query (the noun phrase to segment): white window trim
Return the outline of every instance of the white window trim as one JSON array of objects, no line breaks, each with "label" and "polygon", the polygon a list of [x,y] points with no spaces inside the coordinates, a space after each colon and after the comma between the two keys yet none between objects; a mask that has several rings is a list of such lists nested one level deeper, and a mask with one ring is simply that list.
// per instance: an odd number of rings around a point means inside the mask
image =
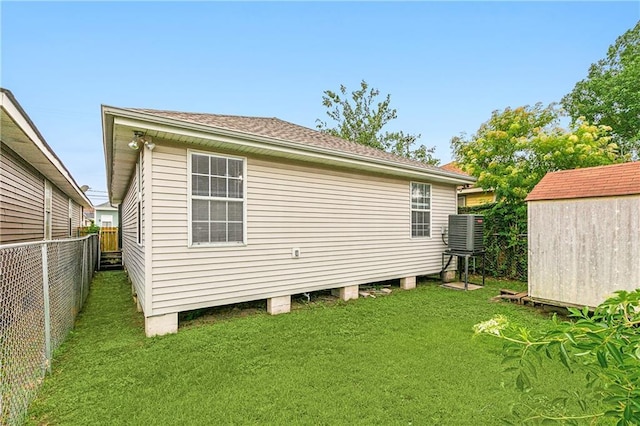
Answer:
[{"label": "white window trim", "polygon": [[[409,235],[411,239],[418,240],[430,239],[433,238],[433,225],[432,227],[433,219],[433,188],[432,184],[424,182],[415,181],[411,181],[409,187],[409,212],[410,210],[409,219]],[[414,210],[412,201],[413,197],[412,190],[413,184],[417,184],[426,185],[429,187],[429,210],[415,209],[418,211],[429,211],[429,236],[413,236],[412,227],[412,213]]]},{"label": "white window trim", "polygon": [[[187,225],[188,229],[188,248],[197,248],[227,247],[225,248],[248,246],[247,227],[247,159],[248,158],[215,152],[187,149],[187,190],[188,194],[187,201],[188,221]],[[192,239],[192,200],[202,198],[192,196],[192,154],[197,154],[220,157],[237,160],[242,160],[243,164],[242,180],[243,196],[243,241],[233,242],[225,242],[203,243],[193,244]],[[207,199],[212,199],[209,197],[203,197]]]}]

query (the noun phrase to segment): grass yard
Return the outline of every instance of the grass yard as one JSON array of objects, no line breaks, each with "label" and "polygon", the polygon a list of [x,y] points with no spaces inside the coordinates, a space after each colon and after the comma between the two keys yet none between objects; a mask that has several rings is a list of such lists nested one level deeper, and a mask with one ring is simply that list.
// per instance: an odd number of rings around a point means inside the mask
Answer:
[{"label": "grass yard", "polygon": [[[547,317],[530,308],[488,301],[504,283],[489,282],[484,289],[466,292],[440,288],[436,283],[421,283],[415,291],[395,290],[390,296],[331,304],[313,304],[276,317],[262,313],[187,326],[174,335],[145,338],[142,314],[136,313],[126,276],[121,272],[103,272],[96,275],[86,307],[78,318],[76,328],[55,356],[52,375],[47,378],[29,412],[29,424],[89,425],[139,424],[144,425],[235,424],[312,424],[483,425],[498,424],[522,395],[512,387],[513,377],[501,371],[501,342],[485,337],[473,338],[472,326],[499,313],[530,327],[546,327]],[[568,374],[562,367],[550,364],[541,369],[538,388],[553,399],[564,386],[582,386],[582,374]]]}]

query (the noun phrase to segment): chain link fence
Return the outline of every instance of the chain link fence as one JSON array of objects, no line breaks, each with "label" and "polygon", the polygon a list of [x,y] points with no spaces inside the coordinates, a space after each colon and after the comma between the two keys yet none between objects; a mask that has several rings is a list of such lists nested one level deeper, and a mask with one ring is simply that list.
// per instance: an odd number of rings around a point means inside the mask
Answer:
[{"label": "chain link fence", "polygon": [[485,250],[485,269],[486,275],[498,278],[502,278],[526,282],[528,279],[528,242],[526,234],[519,234],[514,236],[497,234],[485,234],[484,238]]},{"label": "chain link fence", "polygon": [[46,371],[50,371],[52,352],[58,348],[74,325],[75,317],[82,307],[88,294],[89,285],[97,266],[99,243],[96,234],[84,238],[19,244],[0,245],[0,425],[22,424],[25,419],[27,408],[43,379]]}]

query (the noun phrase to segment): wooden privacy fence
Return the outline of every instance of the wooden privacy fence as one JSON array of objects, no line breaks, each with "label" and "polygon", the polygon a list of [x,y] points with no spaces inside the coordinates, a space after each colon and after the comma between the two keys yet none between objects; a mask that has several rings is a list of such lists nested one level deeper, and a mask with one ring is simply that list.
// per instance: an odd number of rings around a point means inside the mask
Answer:
[{"label": "wooden privacy fence", "polygon": [[118,227],[100,227],[100,248],[101,252],[107,252],[116,251],[119,249],[118,244]]}]

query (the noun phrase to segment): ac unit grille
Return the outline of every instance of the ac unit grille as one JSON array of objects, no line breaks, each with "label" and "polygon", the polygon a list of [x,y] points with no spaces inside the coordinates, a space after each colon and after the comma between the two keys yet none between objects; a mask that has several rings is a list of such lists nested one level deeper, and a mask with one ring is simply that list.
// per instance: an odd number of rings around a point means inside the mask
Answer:
[{"label": "ac unit grille", "polygon": [[450,250],[454,251],[475,253],[484,251],[483,238],[483,216],[479,215],[449,215],[448,230],[448,245]]}]

